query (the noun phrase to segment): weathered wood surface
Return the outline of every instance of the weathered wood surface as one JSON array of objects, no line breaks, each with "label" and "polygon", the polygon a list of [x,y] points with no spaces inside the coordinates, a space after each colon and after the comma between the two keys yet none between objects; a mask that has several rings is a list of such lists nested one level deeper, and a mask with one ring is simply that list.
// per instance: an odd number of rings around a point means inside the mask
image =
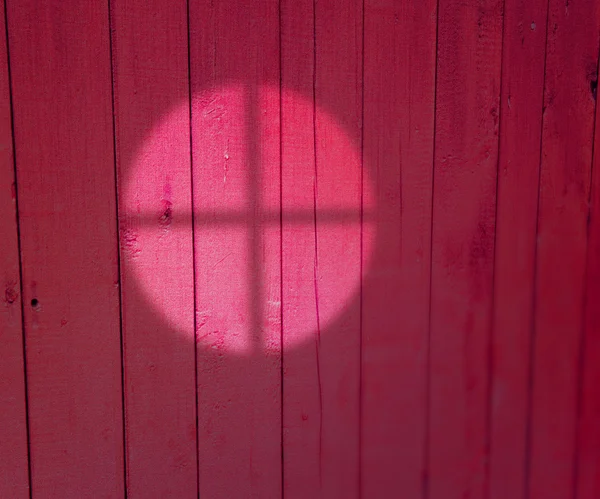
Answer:
[{"label": "weathered wood surface", "polygon": [[108,6],[106,2],[72,2],[32,1],[6,2],[12,93],[23,289],[22,298],[27,365],[29,439],[32,497],[118,497],[124,494],[123,418],[118,253],[113,140],[112,92]]},{"label": "weathered wood surface", "polygon": [[6,33],[0,46],[0,235],[0,343],[0,497],[275,497],[463,499],[594,499],[600,494],[599,297],[600,250],[597,93],[600,1],[489,0],[404,2],[399,0],[99,1],[6,0],[0,24]]},{"label": "weathered wood surface", "polygon": [[[5,36],[1,35],[2,41],[0,45],[0,130],[0,211],[5,215],[0,218],[0,233],[2,240],[0,248],[0,348],[2,359],[0,363],[0,451],[0,497],[29,498],[27,424],[22,319],[21,285],[19,263],[19,247],[17,217],[17,192],[14,172],[11,106],[6,40]],[[5,32],[4,4],[0,16],[0,29]]]}]

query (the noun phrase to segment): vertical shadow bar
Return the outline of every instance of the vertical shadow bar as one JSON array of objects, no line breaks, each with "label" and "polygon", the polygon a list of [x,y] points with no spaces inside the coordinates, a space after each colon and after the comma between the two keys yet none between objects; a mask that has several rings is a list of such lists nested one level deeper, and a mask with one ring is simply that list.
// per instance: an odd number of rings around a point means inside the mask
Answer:
[{"label": "vertical shadow bar", "polygon": [[247,149],[248,189],[248,213],[249,245],[250,249],[248,273],[250,327],[249,334],[251,335],[252,355],[260,355],[264,341],[262,330],[263,298],[263,287],[260,249],[262,245],[261,222],[261,169],[262,165],[261,150],[261,130],[259,92],[256,83],[249,83],[246,89],[246,99],[245,110],[246,114],[245,133]]}]

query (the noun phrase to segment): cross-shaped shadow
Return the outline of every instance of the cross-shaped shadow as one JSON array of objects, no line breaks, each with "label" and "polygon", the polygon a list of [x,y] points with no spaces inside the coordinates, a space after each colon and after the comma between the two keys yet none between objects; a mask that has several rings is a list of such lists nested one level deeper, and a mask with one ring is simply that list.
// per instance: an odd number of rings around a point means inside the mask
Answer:
[{"label": "cross-shaped shadow", "polygon": [[[379,289],[376,306],[371,292],[369,318],[379,310],[392,310],[378,318],[382,330],[396,331],[395,345],[402,343],[403,326],[396,310],[400,286],[402,179],[398,172],[398,143],[389,158],[377,157],[374,150],[361,147],[360,102],[348,102],[345,79],[330,77],[327,84],[343,91],[315,93],[315,86],[301,78],[282,83],[277,71],[258,77],[255,68],[244,64],[244,45],[235,27],[222,36],[239,49],[238,63],[214,73],[192,70],[191,114],[193,198],[160,199],[160,193],[180,166],[167,152],[150,161],[152,174],[141,176],[154,185],[154,199],[137,210],[124,199],[144,183],[136,178],[141,145],[122,151],[121,241],[126,290],[124,294],[124,320],[126,393],[131,464],[130,482],[163,468],[157,455],[141,464],[132,457],[171,445],[176,435],[189,435],[189,427],[169,416],[175,399],[185,407],[177,416],[197,417],[197,444],[201,491],[206,497],[238,497],[242,494],[279,498],[283,479],[292,488],[300,486],[309,497],[316,486],[325,495],[346,480],[356,492],[361,436],[361,361],[362,296],[370,286]],[[220,154],[218,162],[197,152],[200,146],[213,147],[211,133],[203,134],[202,126],[218,121],[218,115],[231,109],[214,110],[211,99],[230,88],[242,88],[242,112],[234,140],[245,145],[243,162],[238,162],[238,172],[222,165],[233,162],[224,137],[230,130],[215,132]],[[421,405],[420,379],[414,381],[414,364],[425,362],[420,344],[397,352],[389,342],[369,350],[368,362],[383,367],[392,362],[408,374],[397,381],[412,388],[389,395],[392,405],[415,396]],[[288,109],[280,116],[264,109],[259,94],[265,87],[288,93],[307,105],[309,121],[290,128],[295,118]],[[274,160],[263,156],[265,119],[285,137],[274,179],[264,177],[263,165]],[[303,202],[290,202],[294,187],[281,181],[290,170],[289,159],[298,146],[311,151],[306,161],[300,153],[297,185],[304,191]],[[195,282],[191,286],[189,272],[179,281],[177,261],[173,254],[179,236],[185,249],[194,246]],[[157,93],[151,107],[155,125],[182,103]],[[336,139],[311,131],[322,114],[347,143],[341,148]],[[177,445],[182,463],[180,474],[187,475],[197,445]],[[381,144],[393,144],[397,126],[392,120],[381,125]],[[247,334],[249,348],[237,349],[226,335]],[[175,426],[149,440],[147,429],[159,423]],[[214,171],[219,190],[204,184],[204,171]],[[195,347],[196,384],[190,387],[190,359]],[[379,198],[385,195],[391,208],[383,216],[377,211]],[[281,192],[279,200],[265,199],[265,184]],[[275,230],[276,256],[265,254],[265,240],[272,244]],[[220,199],[218,192],[225,183],[236,195]],[[236,13],[237,22],[245,16],[256,21],[256,13],[241,11]],[[152,129],[140,118],[138,125],[151,140]],[[185,270],[191,265],[187,251],[181,255]],[[200,96],[204,108],[194,109],[195,96]],[[415,428],[416,447],[423,440]],[[352,202],[347,202],[349,185],[353,190]],[[180,315],[168,314],[169,307],[181,311]],[[228,256],[230,242],[235,257]],[[195,309],[195,320],[186,311]],[[197,392],[197,401],[186,398]],[[127,332],[135,320],[135,331]],[[421,466],[417,452],[415,466]]]},{"label": "cross-shaped shadow", "polygon": [[[265,313],[264,294],[264,260],[261,261],[262,231],[269,228],[281,230],[284,224],[311,228],[314,232],[314,260],[317,267],[318,255],[317,227],[355,225],[361,232],[365,224],[371,226],[374,219],[372,211],[363,210],[358,197],[354,206],[318,208],[318,176],[328,176],[327,172],[316,172],[316,151],[315,147],[315,166],[309,165],[302,174],[312,178],[313,204],[311,208],[289,208],[284,211],[281,205],[277,208],[264,208],[261,194],[263,190],[261,174],[262,166],[261,147],[262,141],[261,130],[259,89],[254,85],[249,85],[245,88],[243,105],[245,117],[243,142],[246,146],[246,157],[242,160],[246,179],[244,191],[236,193],[244,208],[221,206],[225,201],[216,199],[211,210],[174,210],[171,202],[164,202],[163,210],[159,215],[143,212],[135,216],[138,227],[153,230],[158,234],[165,230],[196,231],[197,237],[202,238],[206,232],[225,230],[229,228],[243,230],[247,244],[247,269],[238,269],[240,273],[246,273],[247,278],[250,324],[248,333],[251,339],[247,354],[259,354],[265,347],[265,339],[260,336]],[[214,164],[195,165],[196,168],[219,168]],[[360,288],[360,283],[356,282],[355,292]],[[197,281],[195,286],[204,286],[202,282]],[[354,160],[355,165],[360,166],[360,160]],[[360,158],[360,151],[356,150],[355,155]],[[226,256],[214,265],[222,263]],[[226,172],[222,181],[226,182]],[[231,299],[223,295],[223,300]],[[327,170],[328,164],[321,168]],[[142,279],[141,286],[145,287]]]},{"label": "cross-shaped shadow", "polygon": [[[257,86],[243,86],[244,116],[242,140],[246,149],[234,194],[235,203],[206,192],[211,197],[210,208],[185,206],[164,199],[150,202],[151,209],[141,208],[136,212],[121,212],[121,230],[125,272],[135,276],[135,291],[125,294],[125,309],[132,300],[152,312],[144,337],[150,357],[156,356],[153,345],[165,343],[164,334],[181,343],[176,352],[189,351],[189,331],[182,330],[183,322],[164,313],[169,304],[159,298],[168,286],[157,272],[168,273],[167,269],[155,263],[160,256],[128,251],[129,240],[144,237],[154,244],[158,253],[165,237],[189,237],[194,233],[196,270],[226,267],[234,283],[221,282],[228,277],[217,277],[216,289],[207,295],[208,303],[204,301],[205,288],[214,285],[202,272],[196,272],[196,332],[198,381],[200,468],[210,467],[218,476],[222,469],[206,463],[222,460],[243,476],[248,473],[260,482],[270,475],[260,466],[248,464],[248,443],[272,466],[277,452],[284,448],[282,413],[295,397],[306,398],[300,419],[302,427],[313,427],[311,445],[317,454],[322,452],[330,431],[327,412],[332,391],[339,391],[340,376],[355,380],[346,388],[353,392],[359,389],[360,351],[360,253],[356,253],[364,230],[373,231],[375,219],[373,205],[364,210],[358,195],[351,204],[329,199],[327,206],[319,207],[319,179],[344,185],[343,178],[335,178],[341,173],[360,179],[361,151],[355,143],[349,153],[354,158],[341,158],[348,170],[322,162],[317,170],[318,152],[315,145],[314,160],[299,168],[305,186],[309,185],[312,206],[283,206],[281,198],[276,206],[264,201],[266,179],[262,177],[262,162],[272,160],[261,157],[262,131],[260,101]],[[301,261],[286,261],[285,278],[291,272],[310,282],[294,284],[305,289],[304,295],[287,302],[277,295],[276,305],[267,304],[266,286],[290,287],[290,281],[273,283],[270,265],[282,266],[283,245],[274,260],[264,260],[264,232],[274,230],[281,239],[283,227],[300,229],[305,235],[297,240],[287,238],[284,244],[302,246],[306,257]],[[348,256],[343,245],[334,257],[338,263],[319,269],[319,255],[328,254],[327,242],[344,226],[354,234],[348,242],[352,249]],[[144,175],[145,160],[132,157],[128,172],[130,184],[143,189],[144,182],[159,186],[153,190],[159,193],[164,176]],[[224,329],[205,323],[206,317],[227,313],[229,308],[238,308],[238,300],[246,304],[246,312],[233,323],[231,317],[216,320]],[[357,399],[343,404],[349,412],[346,422],[340,421],[340,428],[352,425],[360,411]],[[306,323],[293,333],[279,315],[287,313],[305,318]],[[226,235],[213,245],[214,254],[206,255],[198,243],[216,233]],[[192,165],[192,169],[218,169],[222,167],[201,159]],[[215,340],[236,330],[248,338]],[[168,151],[158,169],[169,174]],[[271,320],[283,335],[273,343]],[[121,197],[138,194],[126,185],[121,188]],[[323,286],[330,289],[319,298],[319,283],[324,279]],[[248,427],[247,412],[251,408],[253,429]],[[357,433],[345,445],[355,448]],[[353,278],[338,276],[345,268]],[[220,247],[227,244],[229,230],[232,248]],[[335,231],[324,238],[319,232]],[[129,375],[132,390],[136,379]],[[285,367],[291,370],[286,382]],[[242,349],[235,347],[235,341],[244,345]],[[371,251],[372,244],[365,244],[365,250]],[[293,372],[302,365],[305,372]],[[224,176],[223,182],[232,182]]]}]

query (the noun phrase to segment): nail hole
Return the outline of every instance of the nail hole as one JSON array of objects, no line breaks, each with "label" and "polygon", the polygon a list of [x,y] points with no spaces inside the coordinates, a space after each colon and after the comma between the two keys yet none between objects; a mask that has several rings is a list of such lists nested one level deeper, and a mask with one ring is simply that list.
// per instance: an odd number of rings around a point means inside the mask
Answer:
[{"label": "nail hole", "polygon": [[591,80],[590,83],[590,90],[595,101],[597,94],[598,81],[596,80]]},{"label": "nail hole", "polygon": [[31,306],[35,308],[36,307],[38,307],[39,303],[38,299],[35,299],[35,298],[31,300]]}]

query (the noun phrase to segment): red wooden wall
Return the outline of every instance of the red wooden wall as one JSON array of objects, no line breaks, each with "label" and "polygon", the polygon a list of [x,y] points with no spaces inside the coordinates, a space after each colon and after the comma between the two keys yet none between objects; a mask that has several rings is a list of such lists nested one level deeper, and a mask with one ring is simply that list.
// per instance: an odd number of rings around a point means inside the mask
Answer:
[{"label": "red wooden wall", "polygon": [[145,0],[4,0],[0,14],[0,333],[0,498],[235,498],[598,499],[600,492],[600,181],[597,89],[600,30],[600,2],[593,0]]}]

